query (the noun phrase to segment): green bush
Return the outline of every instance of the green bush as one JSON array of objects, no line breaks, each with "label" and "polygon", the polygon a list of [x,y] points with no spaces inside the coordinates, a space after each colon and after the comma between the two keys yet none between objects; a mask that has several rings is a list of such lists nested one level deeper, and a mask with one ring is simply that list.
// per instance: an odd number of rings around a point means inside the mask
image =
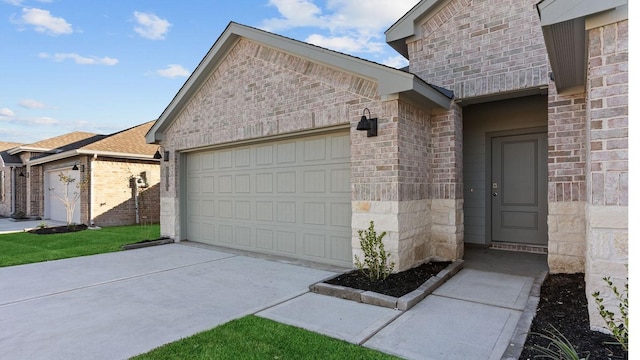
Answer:
[{"label": "green bush", "polygon": [[607,309],[603,304],[604,299],[600,296],[600,292],[594,292],[592,295],[597,303],[600,316],[605,320],[608,328],[618,343],[622,346],[625,351],[628,351],[628,278],[623,291],[619,291],[617,287],[613,285],[613,283],[609,277],[603,277],[603,279],[607,284],[608,288],[612,291],[618,301],[618,309],[620,314],[620,318],[616,318],[615,314]]},{"label": "green bush", "polygon": [[379,235],[375,232],[373,220],[367,230],[358,230],[358,234],[360,239],[360,245],[364,255],[364,262],[355,254],[355,266],[361,271],[373,282],[383,280],[387,278],[394,268],[395,264],[393,262],[389,262],[388,258],[390,254],[385,251],[382,238],[387,234],[383,232]]}]

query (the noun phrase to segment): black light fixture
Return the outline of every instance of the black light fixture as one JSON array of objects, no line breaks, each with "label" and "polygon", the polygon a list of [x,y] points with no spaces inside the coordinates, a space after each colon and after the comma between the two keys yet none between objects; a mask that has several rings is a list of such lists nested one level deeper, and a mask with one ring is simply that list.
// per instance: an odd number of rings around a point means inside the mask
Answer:
[{"label": "black light fixture", "polygon": [[25,177],[25,175],[24,171],[21,170],[20,174],[17,176],[21,177]]},{"label": "black light fixture", "polygon": [[163,158],[163,156],[160,152],[160,149],[163,149],[164,151],[164,161],[169,161],[169,151],[164,150],[161,145],[160,145],[153,156],[154,159],[158,159],[158,160]]},{"label": "black light fixture", "polygon": [[74,166],[72,168],[73,171],[75,171],[79,170],[78,166],[76,165],[78,164],[74,164]]},{"label": "black light fixture", "polygon": [[[366,108],[363,110],[363,114],[356,128],[358,130],[367,130],[367,137],[372,137],[377,136],[377,118],[371,118],[370,109]],[[365,112],[369,112],[369,118],[366,117]]]}]

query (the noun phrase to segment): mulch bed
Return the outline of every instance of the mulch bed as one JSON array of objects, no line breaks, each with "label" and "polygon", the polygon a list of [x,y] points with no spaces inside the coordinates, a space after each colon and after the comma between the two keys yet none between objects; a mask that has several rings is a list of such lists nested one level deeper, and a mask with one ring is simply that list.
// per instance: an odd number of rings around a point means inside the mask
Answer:
[{"label": "mulch bed", "polygon": [[30,233],[42,235],[76,232],[86,230],[89,226],[82,224],[77,225],[63,226],[50,227],[38,228],[27,231]]},{"label": "mulch bed", "polygon": [[628,355],[620,345],[607,343],[616,342],[613,336],[590,330],[587,302],[585,290],[584,273],[576,274],[549,274],[542,284],[537,312],[532,323],[524,348],[519,359],[524,360],[530,360],[539,359],[541,354],[530,349],[535,345],[547,346],[550,342],[538,336],[531,335],[531,333],[542,333],[546,330],[550,330],[552,325],[560,331],[583,357],[590,353],[590,359],[628,359]]},{"label": "mulch bed", "polygon": [[401,272],[390,274],[386,279],[379,281],[371,282],[365,274],[361,270],[356,270],[346,273],[325,281],[324,282],[329,284],[343,286],[361,290],[372,291],[378,293],[395,297],[401,297],[415,290],[430,278],[446,268],[452,262],[428,262],[414,268]]}]

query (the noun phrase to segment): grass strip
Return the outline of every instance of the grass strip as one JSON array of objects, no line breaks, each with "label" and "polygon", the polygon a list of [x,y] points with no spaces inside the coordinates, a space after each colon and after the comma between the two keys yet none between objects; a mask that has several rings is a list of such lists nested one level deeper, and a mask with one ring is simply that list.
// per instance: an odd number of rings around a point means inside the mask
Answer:
[{"label": "grass strip", "polygon": [[256,316],[251,315],[234,320],[211,329],[157,348],[147,353],[136,356],[132,360],[175,359],[286,359],[399,359],[399,358],[370,349],[299,328]]},{"label": "grass strip", "polygon": [[160,228],[158,224],[152,225],[140,225],[105,227],[98,230],[86,230],[75,232],[55,234],[39,235],[26,232],[4,234],[0,235],[0,267],[17,265],[68,258],[111,252],[120,251],[122,245],[139,242],[145,240],[157,239],[160,235]]}]

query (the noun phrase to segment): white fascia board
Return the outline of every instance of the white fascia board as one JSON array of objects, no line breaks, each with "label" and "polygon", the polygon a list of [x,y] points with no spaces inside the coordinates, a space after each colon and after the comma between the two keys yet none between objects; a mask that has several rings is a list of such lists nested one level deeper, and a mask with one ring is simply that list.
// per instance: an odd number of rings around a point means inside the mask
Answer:
[{"label": "white fascia board", "polygon": [[9,155],[14,155],[23,152],[34,152],[45,153],[51,151],[52,149],[41,148],[25,146],[21,146],[8,150],[7,153],[11,154]]},{"label": "white fascia board", "polygon": [[628,0],[542,0],[537,6],[541,21],[541,26],[546,26],[587,16],[619,7],[627,5]]},{"label": "white fascia board", "polygon": [[419,19],[436,7],[441,0],[422,0],[397,21],[388,29],[385,31],[386,41],[389,45],[406,58],[408,58],[408,50],[405,40],[419,33],[417,28]]},{"label": "white fascia board", "polygon": [[156,159],[154,159],[152,155],[146,155],[125,153],[102,151],[97,151],[85,150],[79,149],[81,150],[72,150],[57,154],[55,154],[27,161],[26,164],[30,166],[43,164],[64,159],[81,155],[98,156],[126,159],[143,160],[152,160],[159,161]]},{"label": "white fascia board", "polygon": [[[224,58],[228,52],[240,38],[246,38],[277,50],[285,52],[343,71],[349,72],[378,82],[380,95],[384,95],[409,91],[415,91],[415,75],[410,74],[403,71],[327,49],[274,34],[254,28],[235,23],[230,23],[175,97],[146,135],[146,143],[157,143],[163,140],[163,131],[169,126],[173,119],[186,105],[189,100],[200,88],[207,78]],[[423,93],[428,95],[433,93],[427,91]]]}]

